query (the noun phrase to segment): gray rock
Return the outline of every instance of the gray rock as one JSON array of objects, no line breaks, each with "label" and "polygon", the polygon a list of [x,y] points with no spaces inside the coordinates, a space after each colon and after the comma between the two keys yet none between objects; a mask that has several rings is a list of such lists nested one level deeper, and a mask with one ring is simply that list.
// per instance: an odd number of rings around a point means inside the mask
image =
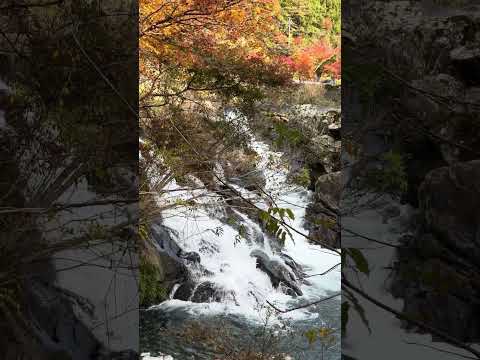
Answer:
[{"label": "gray rock", "polygon": [[251,256],[257,258],[257,267],[263,271],[269,276],[273,286],[277,288],[282,284],[284,285],[280,288],[286,288],[291,289],[286,293],[290,294],[294,294],[300,296],[304,293],[301,291],[299,282],[295,276],[284,264],[279,261],[274,259],[270,259],[267,254],[262,251],[257,249],[251,252]]},{"label": "gray rock", "polygon": [[342,189],[342,175],[341,171],[338,171],[320,176],[317,180],[315,186],[315,197],[320,198],[326,201],[333,206],[338,206],[341,197]]}]

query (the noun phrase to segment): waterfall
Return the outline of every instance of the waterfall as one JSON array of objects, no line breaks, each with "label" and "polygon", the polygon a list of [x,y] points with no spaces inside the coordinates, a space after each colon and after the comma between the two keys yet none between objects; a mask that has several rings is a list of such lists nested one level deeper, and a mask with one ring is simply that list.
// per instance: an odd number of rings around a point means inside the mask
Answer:
[{"label": "waterfall", "polygon": [[[192,313],[237,313],[253,319],[262,317],[261,307],[268,301],[282,308],[286,308],[298,303],[316,300],[331,291],[340,291],[340,271],[334,271],[324,276],[310,278],[303,282],[292,269],[292,262],[299,264],[304,273],[314,274],[323,272],[339,262],[338,255],[320,247],[309,243],[302,235],[292,232],[292,239],[287,237],[284,248],[280,250],[276,239],[265,233],[257,223],[253,221],[239,209],[232,209],[226,214],[223,197],[206,189],[199,179],[191,177],[196,185],[196,190],[186,190],[173,180],[166,190],[168,198],[162,197],[161,202],[180,203],[195,196],[196,205],[192,209],[187,205],[164,211],[161,222],[166,227],[174,230],[173,235],[175,241],[185,252],[200,254],[200,262],[189,262],[188,267],[195,285],[188,300],[172,299],[150,309],[169,309],[182,308]],[[266,143],[258,140],[252,135],[251,146],[259,155],[258,170],[262,172],[266,179],[265,189],[279,207],[290,208],[295,216],[290,225],[301,232],[306,233],[303,224],[306,208],[313,193],[304,188],[287,184],[287,169],[282,163],[282,153],[272,151]],[[257,266],[257,259],[251,253],[262,254],[276,266],[286,269],[297,283],[302,296],[294,297],[283,288],[274,286],[268,274]],[[267,209],[268,205],[257,195],[237,184],[228,183],[246,198],[253,199],[258,207]],[[293,318],[304,318],[319,317],[317,313],[305,309],[284,315]],[[238,223],[244,228],[244,235],[239,238]],[[228,215],[235,219],[236,225],[224,220]],[[175,286],[172,298],[180,286]]]}]

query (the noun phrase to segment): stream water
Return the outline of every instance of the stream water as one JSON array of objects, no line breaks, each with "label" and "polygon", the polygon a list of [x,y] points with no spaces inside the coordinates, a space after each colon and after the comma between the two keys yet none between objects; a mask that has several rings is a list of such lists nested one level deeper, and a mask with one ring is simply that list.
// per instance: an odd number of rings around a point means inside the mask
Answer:
[{"label": "stream water", "polygon": [[[232,209],[237,224],[231,224],[225,221],[225,202],[219,195],[204,189],[200,180],[194,179],[197,190],[186,190],[173,181],[169,184],[170,195],[158,201],[177,202],[196,196],[197,205],[193,210],[187,206],[164,212],[162,216],[163,225],[172,230],[171,234],[174,239],[185,251],[194,252],[200,255],[200,265],[192,264],[189,269],[197,285],[208,281],[223,291],[221,301],[213,302],[196,302],[173,299],[177,286],[170,295],[171,299],[141,313],[140,327],[141,349],[144,358],[185,360],[190,359],[216,359],[216,352],[204,344],[194,343],[186,336],[174,336],[175,331],[181,334],[183,325],[190,321],[197,321],[203,326],[222,327],[232,346],[244,347],[248,344],[261,352],[257,334],[266,328],[276,333],[278,349],[292,359],[320,359],[331,360],[340,359],[340,297],[312,306],[282,314],[277,313],[268,305],[267,301],[282,309],[287,309],[311,302],[340,291],[340,267],[323,276],[308,277],[308,284],[299,284],[302,296],[294,297],[273,286],[268,275],[257,267],[257,261],[251,254],[253,250],[262,251],[270,259],[288,268],[285,262],[292,259],[301,266],[305,274],[319,274],[337,264],[340,260],[337,254],[310,243],[302,235],[292,231],[292,237],[286,239],[285,245],[281,250],[277,240],[266,233],[239,208]],[[301,233],[308,233],[303,226],[305,210],[311,200],[312,192],[300,186],[289,184],[287,180],[288,170],[282,153],[271,150],[268,144],[250,135],[251,146],[259,155],[258,169],[266,178],[266,191],[278,207],[291,209],[295,217],[289,224]],[[326,347],[317,341],[310,346],[304,334],[306,330],[323,326],[335,329],[335,340]],[[267,209],[268,205],[259,195],[244,188],[240,185],[229,182],[243,197],[251,199],[259,207]],[[243,236],[239,236],[238,224],[243,228]],[[217,174],[221,179],[224,175],[219,167]]]}]

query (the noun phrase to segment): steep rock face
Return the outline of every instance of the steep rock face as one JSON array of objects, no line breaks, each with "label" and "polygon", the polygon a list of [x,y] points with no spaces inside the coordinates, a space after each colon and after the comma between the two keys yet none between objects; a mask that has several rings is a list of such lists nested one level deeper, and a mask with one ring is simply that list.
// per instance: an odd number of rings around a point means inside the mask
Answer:
[{"label": "steep rock face", "polygon": [[405,298],[405,311],[412,316],[420,317],[424,321],[453,335],[457,338],[467,342],[480,340],[480,325],[477,320],[480,315],[480,276],[478,276],[478,260],[480,256],[480,215],[477,210],[480,199],[480,189],[478,181],[480,174],[480,159],[433,170],[426,177],[420,188],[419,197],[423,224],[416,234],[405,239],[406,248],[399,252],[398,263],[407,265],[396,266],[395,282],[392,287],[393,295]]},{"label": "steep rock face", "polygon": [[[409,188],[402,200],[418,208],[420,221],[412,229],[413,235],[404,236],[395,265],[391,288],[393,295],[403,298],[405,312],[463,341],[478,341],[480,334],[478,323],[479,311],[479,291],[478,266],[480,262],[479,241],[479,167],[480,149],[478,113],[480,104],[480,52],[480,7],[469,2],[458,2],[453,6],[447,2],[374,1],[347,6],[347,11],[362,13],[363,17],[346,15],[345,33],[350,45],[344,47],[347,56],[358,57],[358,75],[369,78],[379,86],[373,89],[363,82],[354,80],[355,87],[347,86],[344,107],[347,114],[344,126],[359,138],[364,151],[363,155],[378,156],[393,148],[404,155],[405,173]],[[362,101],[369,90],[374,91],[375,111],[371,111]],[[367,159],[359,166],[365,168],[376,161]],[[366,50],[371,59],[365,59],[358,49]],[[372,23],[376,28],[372,34]]]},{"label": "steep rock face", "polygon": [[340,236],[337,223],[338,209],[341,192],[341,174],[340,170],[341,136],[342,132],[340,111],[336,109],[319,109],[313,106],[304,105],[291,110],[289,125],[304,134],[305,144],[293,157],[298,160],[300,166],[306,166],[310,171],[310,189],[314,191],[312,202],[307,208],[305,225],[313,241],[323,241],[334,247],[340,247]]},{"label": "steep rock face", "polygon": [[[436,70],[449,68],[458,75],[463,68],[461,62],[472,61],[476,56],[475,48],[479,26],[480,13],[478,5],[472,6],[443,6],[439,4],[428,6],[429,1],[421,2],[397,1],[386,2],[382,1],[374,1],[359,5],[364,11],[368,18],[350,17],[350,21],[357,18],[358,22],[349,21],[349,26],[346,30],[357,39],[361,38],[362,34],[369,35],[372,43],[386,47],[385,59],[391,66],[400,66],[405,69],[403,73],[415,76],[423,76],[427,73],[426,69]],[[378,41],[371,39],[372,34],[371,29],[365,28],[365,20],[374,23],[376,28],[374,35],[379,37]],[[385,34],[389,35],[388,41],[382,38]],[[472,79],[472,73],[468,73],[468,77]],[[434,68],[430,65],[434,64]]]},{"label": "steep rock face", "polygon": [[[354,17],[358,21],[348,23],[346,29],[355,45],[365,44],[374,58],[371,63],[386,68],[388,72],[368,75],[387,84],[382,90],[379,107],[387,114],[367,121],[370,133],[374,127],[382,138],[388,138],[387,150],[394,146],[409,157],[405,159],[409,189],[403,200],[417,206],[417,190],[426,174],[433,169],[460,161],[472,160],[480,157],[480,140],[476,135],[480,130],[480,126],[475,115],[479,110],[478,71],[477,65],[480,28],[480,10],[479,6],[452,6],[437,4],[425,5],[429,2],[409,2],[401,1],[383,2],[377,1],[363,4],[356,11],[364,11],[366,18]],[[366,23],[377,24],[372,38],[372,30],[365,26]],[[361,115],[353,113],[353,118],[361,119]],[[365,137],[365,147],[372,141]],[[345,104],[349,112],[353,104]],[[354,97],[349,95],[347,99],[351,101]],[[360,73],[366,70],[360,66]],[[365,89],[358,89],[361,94]]]},{"label": "steep rock face", "polygon": [[[288,114],[290,127],[299,131],[303,136],[303,143],[298,154],[298,158],[303,160],[304,164],[311,169],[315,177],[334,171],[338,171],[340,167],[339,157],[341,145],[341,128],[340,113],[339,109],[327,109],[321,108],[311,105],[303,105],[292,108]],[[324,169],[320,172],[316,169]]]},{"label": "steep rock face", "polygon": [[313,201],[306,210],[306,223],[313,241],[321,241],[326,242],[330,245],[340,249],[340,233],[338,228],[339,204],[342,190],[341,177],[342,175],[340,171],[323,175],[318,178],[315,188],[315,193]]},{"label": "steep rock face", "polygon": [[[199,255],[195,253],[193,254],[183,252],[181,248],[177,245],[166,228],[159,223],[155,223],[151,228],[150,237],[153,241],[146,241],[144,245],[143,255],[147,263],[154,267],[159,288],[163,289],[166,296],[170,294],[176,284],[186,284],[190,279],[190,275],[187,267],[184,262],[187,261],[199,262]],[[156,305],[152,303],[144,303],[143,306]]]}]

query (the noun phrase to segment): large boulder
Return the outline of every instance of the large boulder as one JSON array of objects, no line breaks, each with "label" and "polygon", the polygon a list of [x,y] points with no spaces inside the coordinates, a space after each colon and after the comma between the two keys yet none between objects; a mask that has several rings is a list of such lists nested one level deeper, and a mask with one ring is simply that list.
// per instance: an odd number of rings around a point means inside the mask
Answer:
[{"label": "large boulder", "polygon": [[[184,300],[188,300],[195,285],[191,279],[192,277],[186,264],[200,264],[200,254],[193,252],[187,252],[180,248],[176,243],[170,231],[158,222],[150,227],[150,237],[151,241],[145,241],[143,244],[142,254],[145,262],[154,267],[159,287],[163,289],[167,295],[172,293],[174,287],[180,285],[175,294],[175,298]],[[154,304],[141,304],[147,306]]]},{"label": "large boulder", "polygon": [[294,296],[298,295],[299,296],[304,295],[300,288],[300,283],[293,272],[287,268],[285,264],[278,260],[274,259],[270,259],[266,253],[258,249],[252,251],[250,255],[256,258],[257,262],[257,267],[269,275],[272,285],[276,288],[281,287],[288,294]]},{"label": "large boulder", "polygon": [[303,266],[298,263],[290,256],[284,253],[280,253],[280,256],[288,267],[292,270],[298,280],[300,280],[303,284],[308,285],[310,285],[310,281],[309,283],[305,278],[307,275],[303,270]]},{"label": "large boulder", "polygon": [[188,279],[181,284],[180,285],[176,290],[173,295],[173,299],[182,300],[182,301],[186,301],[190,300],[191,296],[192,296],[196,286],[195,282],[191,279]]},{"label": "large boulder", "polygon": [[342,173],[339,171],[320,176],[317,180],[315,187],[315,199],[322,199],[326,202],[333,207],[338,206],[341,197],[342,189]]}]

